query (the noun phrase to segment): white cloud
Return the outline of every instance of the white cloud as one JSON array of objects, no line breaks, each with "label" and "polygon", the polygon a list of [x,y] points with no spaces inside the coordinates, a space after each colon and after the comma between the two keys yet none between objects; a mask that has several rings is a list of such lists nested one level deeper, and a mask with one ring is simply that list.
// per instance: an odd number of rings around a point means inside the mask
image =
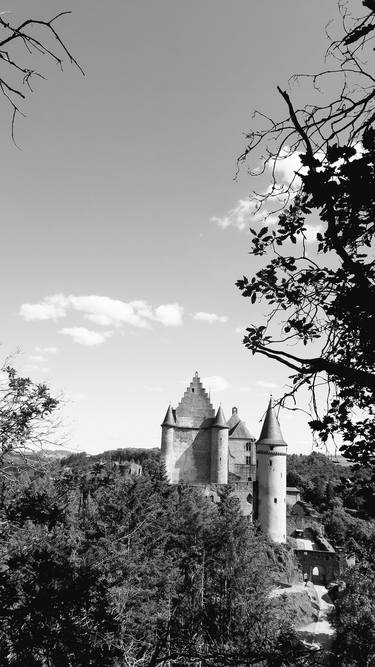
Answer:
[{"label": "white cloud", "polygon": [[181,325],[184,311],[183,307],[176,303],[159,305],[156,309],[143,300],[135,300],[127,303],[123,301],[104,296],[95,295],[73,296],[75,295],[66,296],[59,294],[46,297],[40,303],[32,304],[23,304],[20,309],[20,315],[26,320],[57,320],[66,316],[69,309],[79,312],[88,320],[100,326],[111,327],[120,327],[126,325],[142,328],[151,328],[152,322],[158,322],[167,327]]},{"label": "white cloud", "polygon": [[220,376],[209,376],[202,379],[202,383],[207,390],[216,392],[220,392],[226,390],[229,386],[229,382],[224,378]]},{"label": "white cloud", "polygon": [[99,345],[103,343],[112,335],[112,331],[99,332],[101,333],[86,329],[85,327],[73,327],[69,328],[64,328],[59,331],[60,334],[67,335],[71,337],[73,341],[79,344],[89,346],[95,346]]},{"label": "white cloud", "polygon": [[306,173],[307,168],[302,166],[299,153],[294,151],[292,152],[286,147],[281,153],[277,160],[271,160],[269,164],[269,172],[274,170],[276,183],[287,185],[291,182],[297,172]]},{"label": "white cloud", "polygon": [[38,354],[55,354],[58,352],[58,348],[53,346],[48,346],[50,347],[36,347],[35,350]]},{"label": "white cloud", "polygon": [[43,355],[37,354],[35,355],[30,355],[29,359],[34,363],[43,363],[47,361],[45,357]]},{"label": "white cloud", "polygon": [[[296,172],[303,173],[307,169],[301,165],[299,153],[290,151],[286,146],[277,160],[269,160],[265,172],[270,180],[270,184],[259,195],[251,198],[238,200],[236,206],[228,211],[223,217],[214,216],[209,219],[223,229],[233,227],[240,231],[247,231],[250,226],[258,223],[268,225],[277,223],[277,212],[282,209],[287,201],[286,190],[294,178],[295,180],[294,190],[299,184],[299,178],[295,179]],[[293,196],[293,190],[288,196]]]},{"label": "white cloud", "polygon": [[165,326],[180,326],[182,323],[184,308],[175,302],[174,304],[168,304],[159,306],[155,310],[155,319],[161,323]]},{"label": "white cloud", "polygon": [[264,381],[260,380],[255,383],[258,386],[265,388],[276,388],[278,385],[272,382]]},{"label": "white cloud", "polygon": [[240,231],[248,230],[251,221],[256,221],[263,220],[264,216],[258,212],[258,201],[247,199],[240,199],[235,207],[229,210],[227,214],[223,217],[214,216],[210,218],[210,221],[215,223],[224,230],[229,227],[233,227]]},{"label": "white cloud", "polygon": [[119,326],[123,324],[129,324],[133,326],[145,328],[150,326],[148,322],[145,318],[152,316],[151,311],[143,301],[137,301],[128,303],[115,299],[104,296],[92,295],[86,296],[70,296],[69,299],[72,307],[76,310],[83,313],[85,317],[96,324],[104,326]]},{"label": "white cloud", "polygon": [[41,303],[33,304],[22,304],[20,310],[20,314],[26,321],[37,320],[56,320],[60,318],[65,317],[69,301],[64,295],[60,294],[59,294],[46,297]]},{"label": "white cloud", "polygon": [[229,317],[225,316],[220,316],[214,313],[200,312],[196,312],[193,316],[194,319],[200,321],[206,322],[210,324],[212,324],[216,322],[223,323],[227,322]]}]

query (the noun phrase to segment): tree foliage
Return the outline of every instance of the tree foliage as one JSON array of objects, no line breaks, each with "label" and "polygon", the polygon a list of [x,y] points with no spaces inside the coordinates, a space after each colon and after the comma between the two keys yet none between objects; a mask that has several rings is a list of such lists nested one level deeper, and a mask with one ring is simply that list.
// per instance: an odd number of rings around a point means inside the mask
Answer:
[{"label": "tree foliage", "polygon": [[0,540],[1,565],[0,570],[1,611],[0,652],[2,665],[63,666],[69,667],[92,664],[152,667],[165,664],[216,667],[259,665],[302,665],[308,651],[295,637],[288,614],[267,595],[290,555],[268,543],[239,512],[238,501],[224,488],[218,506],[202,496],[200,490],[185,486],[172,487],[166,482],[162,469],[154,466],[142,476],[123,475],[120,468],[108,462],[104,467],[85,460],[81,469],[53,463],[50,473],[40,471],[17,487],[7,486],[0,510],[2,529]]},{"label": "tree foliage", "polygon": [[[265,300],[268,306],[266,324],[249,326],[243,342],[250,351],[278,361],[293,371],[291,388],[282,399],[282,404],[304,385],[311,393],[311,427],[324,443],[338,432],[343,442],[342,450],[348,458],[366,463],[374,462],[375,425],[373,399],[375,384],[374,361],[375,337],[375,264],[373,258],[375,198],[375,146],[374,119],[375,79],[364,71],[358,55],[373,38],[375,8],[364,2],[371,12],[355,22],[350,31],[346,26],[348,16],[340,2],[344,18],[345,37],[331,44],[331,51],[337,59],[338,68],[317,76],[344,75],[344,84],[339,99],[326,105],[295,109],[288,94],[280,90],[288,108],[288,120],[256,135],[246,152],[246,158],[261,142],[276,141],[276,147],[267,149],[268,160],[273,162],[291,152],[298,152],[301,164],[297,185],[289,182],[286,192],[290,204],[279,214],[277,225],[266,224],[258,231],[252,230],[252,255],[266,258],[269,262],[251,278],[244,277],[236,283],[244,296],[256,301]],[[348,75],[353,68],[360,81],[354,89],[349,88]],[[322,383],[327,385],[326,406],[322,409],[320,400]],[[308,233],[315,230],[316,243],[308,243]],[[279,193],[276,184],[270,194]],[[367,107],[362,96],[369,98]],[[290,144],[286,153],[286,140]]]},{"label": "tree foliage", "polygon": [[338,598],[332,611],[330,620],[336,632],[333,648],[334,661],[330,664],[339,664],[345,667],[369,667],[375,663],[375,573],[373,567],[368,563],[364,562],[350,571],[345,579],[345,590]]},{"label": "tree foliage", "polygon": [[0,479],[14,481],[13,471],[26,465],[32,467],[33,461],[28,455],[37,452],[44,446],[52,443],[52,435],[57,426],[58,422],[55,416],[59,401],[51,395],[48,387],[44,384],[37,384],[26,378],[19,376],[15,369],[9,366],[4,366],[0,371]]}]

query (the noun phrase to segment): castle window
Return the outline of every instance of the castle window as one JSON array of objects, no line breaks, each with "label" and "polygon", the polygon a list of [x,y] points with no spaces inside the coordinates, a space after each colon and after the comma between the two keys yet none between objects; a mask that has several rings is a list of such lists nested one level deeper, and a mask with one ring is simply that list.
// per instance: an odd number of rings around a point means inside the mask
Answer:
[{"label": "castle window", "polygon": [[271,446],[270,449],[272,452],[274,450],[274,446]]},{"label": "castle window", "polygon": [[274,498],[274,503],[277,503],[277,498]]},{"label": "castle window", "polygon": [[252,476],[248,477],[248,481],[252,481],[252,477],[250,477]]},{"label": "castle window", "polygon": [[251,456],[246,456],[246,465],[251,465]]},{"label": "castle window", "polygon": [[270,460],[269,463],[270,466],[272,466],[272,460]]},{"label": "castle window", "polygon": [[251,451],[251,443],[249,442],[247,443],[246,444],[246,451]]},{"label": "castle window", "polygon": [[192,388],[192,392],[193,394],[195,390],[193,389],[195,388]]}]

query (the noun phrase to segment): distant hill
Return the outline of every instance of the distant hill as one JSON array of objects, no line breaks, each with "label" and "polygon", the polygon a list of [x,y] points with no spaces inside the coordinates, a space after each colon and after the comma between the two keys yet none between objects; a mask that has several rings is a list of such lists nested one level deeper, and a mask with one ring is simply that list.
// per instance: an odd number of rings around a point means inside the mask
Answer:
[{"label": "distant hill", "polygon": [[59,460],[68,456],[78,453],[71,450],[65,449],[58,449],[44,450],[44,449],[39,452],[36,452],[35,456],[50,459],[54,459]]}]

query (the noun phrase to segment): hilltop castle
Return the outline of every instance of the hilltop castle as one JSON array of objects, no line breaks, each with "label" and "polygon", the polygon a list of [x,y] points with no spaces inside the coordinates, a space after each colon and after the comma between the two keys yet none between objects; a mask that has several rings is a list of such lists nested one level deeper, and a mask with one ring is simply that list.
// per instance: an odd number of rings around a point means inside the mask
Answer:
[{"label": "hilltop castle", "polygon": [[264,531],[274,542],[286,543],[286,460],[287,446],[282,436],[279,423],[270,400],[258,442],[250,433],[234,407],[230,418],[227,422],[221,407],[215,411],[197,373],[193,378],[176,409],[169,406],[162,425],[161,451],[169,481],[173,484],[182,481],[202,487],[206,495],[216,501],[218,485],[233,483],[234,493],[239,499],[243,513],[257,518]]}]

